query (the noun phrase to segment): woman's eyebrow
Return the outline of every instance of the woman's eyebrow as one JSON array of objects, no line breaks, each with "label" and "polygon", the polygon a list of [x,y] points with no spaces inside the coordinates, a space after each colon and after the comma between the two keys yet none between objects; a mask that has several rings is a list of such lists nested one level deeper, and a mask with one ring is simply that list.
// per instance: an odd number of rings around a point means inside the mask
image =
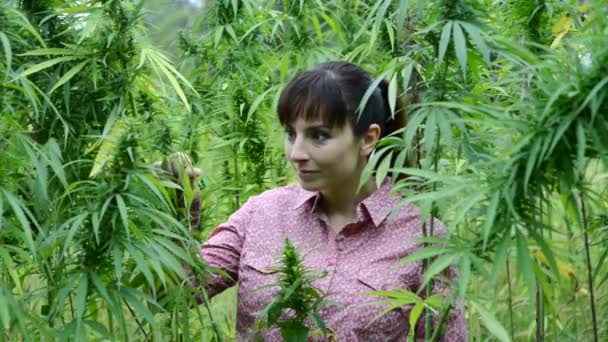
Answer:
[{"label": "woman's eyebrow", "polygon": [[315,124],[307,127],[308,130],[321,129],[325,129],[332,130],[330,129],[332,128],[325,124]]}]

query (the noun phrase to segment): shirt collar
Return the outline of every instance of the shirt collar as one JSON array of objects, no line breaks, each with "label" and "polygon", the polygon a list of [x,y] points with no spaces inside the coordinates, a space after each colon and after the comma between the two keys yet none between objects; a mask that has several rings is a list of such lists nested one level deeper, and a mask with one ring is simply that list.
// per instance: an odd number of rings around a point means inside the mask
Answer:
[{"label": "shirt collar", "polygon": [[362,201],[360,205],[366,209],[370,216],[374,225],[377,227],[388,217],[392,209],[397,205],[400,200],[400,197],[392,194],[392,189],[393,183],[391,178],[387,177],[376,191]]},{"label": "shirt collar", "polygon": [[295,210],[303,206],[304,204],[314,200],[311,210],[315,207],[320,194],[319,192],[314,192],[308,191],[302,188],[298,185],[299,192],[295,200],[295,204],[292,209]]},{"label": "shirt collar", "polygon": [[[387,177],[376,191],[362,201],[359,205],[367,211],[373,223],[377,228],[388,216],[393,208],[398,204],[400,197],[391,194],[393,182],[391,178]],[[305,204],[311,202],[310,212],[314,211],[321,193],[308,191],[300,187],[299,188],[299,192],[295,200],[295,204],[292,209],[296,210]]]}]

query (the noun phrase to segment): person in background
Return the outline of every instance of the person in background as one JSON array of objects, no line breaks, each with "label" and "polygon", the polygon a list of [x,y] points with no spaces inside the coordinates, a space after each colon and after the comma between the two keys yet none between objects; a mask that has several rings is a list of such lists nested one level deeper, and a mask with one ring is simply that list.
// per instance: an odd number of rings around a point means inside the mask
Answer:
[{"label": "person in background", "polygon": [[[189,178],[189,184],[194,194],[190,207],[188,211],[189,215],[189,227],[192,231],[198,229],[200,225],[201,203],[201,195],[198,186],[197,180],[201,173],[199,168],[194,167],[190,158],[185,152],[174,152],[162,160],[154,163],[154,166],[161,169],[173,182],[179,185],[181,184],[181,177],[185,176]],[[178,211],[183,210],[187,205],[186,197],[183,190],[178,188],[176,194],[174,206]],[[183,219],[186,217],[178,217],[178,219]]]},{"label": "person in background", "polygon": [[[319,312],[328,328],[333,331],[338,341],[404,341],[409,333],[409,317],[411,306],[401,307],[376,318],[387,306],[367,304],[381,299],[365,293],[402,288],[415,292],[421,290],[424,269],[420,262],[400,266],[399,261],[423,246],[411,239],[421,237],[420,210],[412,204],[402,207],[393,219],[388,219],[392,209],[401,198],[391,193],[393,182],[389,177],[378,187],[372,178],[358,190],[361,174],[379,140],[404,126],[404,112],[401,105],[392,115],[388,101],[388,83],[384,79],[373,92],[360,112],[358,108],[365,93],[374,81],[370,75],[352,63],[336,61],[321,64],[296,76],[281,93],[278,108],[278,119],[285,130],[284,153],[296,172],[298,183],[273,189],[252,197],[224,223],[219,225],[200,248],[204,263],[224,270],[231,278],[215,275],[205,287],[211,297],[238,283],[237,338],[240,342],[252,340],[258,312],[277,295],[277,275],[271,271],[280,255],[284,240],[288,238],[304,256],[304,265],[312,269],[328,271],[328,276],[314,282],[335,305],[325,307]],[[446,322],[441,341],[467,341],[467,333],[462,303],[457,301]],[[278,329],[270,329],[263,334],[264,341],[283,341]],[[438,280],[434,282],[433,293],[446,293],[448,285]],[[417,339],[424,336],[424,318],[420,318],[415,334]],[[443,235],[447,233],[440,221],[435,220],[435,235]],[[455,280],[456,274],[453,266],[445,276]]]}]

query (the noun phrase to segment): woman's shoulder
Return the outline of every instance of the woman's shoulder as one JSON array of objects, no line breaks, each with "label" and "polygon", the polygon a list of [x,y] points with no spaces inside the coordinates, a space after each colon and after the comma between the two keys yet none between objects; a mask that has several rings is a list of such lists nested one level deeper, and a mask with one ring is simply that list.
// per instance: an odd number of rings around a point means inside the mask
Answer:
[{"label": "woman's shoulder", "polygon": [[[406,205],[398,205],[396,212],[394,212],[395,208],[391,209],[391,215],[389,215],[388,224],[392,229],[397,230],[404,231],[409,235],[415,237],[422,237],[423,225],[424,220],[424,227],[427,231],[431,229],[431,220],[430,213],[424,211],[417,205],[410,203]],[[434,217],[432,225],[433,235],[443,235],[447,234],[446,227],[440,218]]]}]

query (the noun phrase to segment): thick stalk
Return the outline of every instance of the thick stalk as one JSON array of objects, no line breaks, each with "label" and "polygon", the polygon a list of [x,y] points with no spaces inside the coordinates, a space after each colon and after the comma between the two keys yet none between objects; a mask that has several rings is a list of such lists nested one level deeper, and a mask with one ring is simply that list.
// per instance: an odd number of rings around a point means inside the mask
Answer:
[{"label": "thick stalk", "polygon": [[594,342],[598,342],[598,331],[596,315],[596,310],[594,298],[593,279],[592,267],[591,263],[589,242],[588,231],[588,225],[586,209],[586,205],[582,192],[578,195],[580,196],[581,212],[583,223],[584,242],[588,281],[589,292],[590,296],[589,295],[591,310],[592,320],[593,324]]},{"label": "thick stalk", "polygon": [[[539,281],[537,276],[536,283],[536,341],[540,342],[544,341],[544,314],[543,297],[543,293],[542,288]],[[543,237],[542,230],[542,216],[543,218],[542,209],[542,188],[539,192],[538,203],[538,214],[536,222],[537,222],[537,228],[540,233],[541,238]]]},{"label": "thick stalk", "polygon": [[209,299],[206,291],[203,290],[203,293],[204,305],[208,314],[209,318],[210,321],[218,342],[222,342],[223,338],[218,327],[213,318],[211,310],[209,304]]},{"label": "thick stalk", "polygon": [[544,340],[543,331],[543,317],[542,298],[541,287],[537,278],[536,283],[536,341],[541,342]]},{"label": "thick stalk", "polygon": [[[424,232],[423,233],[425,237],[427,236],[432,237],[434,232],[434,219],[436,215],[436,209],[435,204],[433,201],[431,204],[431,211],[429,229],[430,230],[426,231],[426,227],[427,226],[423,225]],[[436,174],[438,170],[440,133],[438,131],[433,152],[434,153],[433,160],[433,169]],[[425,340],[427,340],[431,334],[432,313],[429,309],[425,309]],[[432,294],[433,278],[426,285],[426,298],[429,298]],[[436,190],[437,184],[435,181],[432,186],[432,191],[435,192]],[[429,262],[427,259],[427,266],[428,266]],[[427,268],[425,266],[425,271]]]},{"label": "thick stalk", "polygon": [[[440,131],[439,131],[434,142],[433,150],[433,168],[436,175],[438,168],[440,141]],[[423,225],[423,237],[432,237],[434,232],[435,205],[434,200],[431,204],[431,213],[429,231],[425,231],[427,226]],[[447,82],[445,82],[449,68],[449,58],[446,56],[443,72],[441,77],[444,81],[439,98],[440,102],[444,97],[447,90]],[[425,339],[427,342],[431,334],[432,312],[425,308]],[[433,280],[431,279],[426,286],[426,298],[430,297],[432,293],[432,286]],[[434,182],[432,186],[432,191],[436,192],[436,182]],[[427,268],[430,260],[426,260],[425,267],[425,271]]]},{"label": "thick stalk", "polygon": [[108,320],[108,325],[109,327],[108,331],[110,335],[110,340],[116,340],[114,328],[114,323],[112,311],[110,305],[108,304],[107,310]]},{"label": "thick stalk", "polygon": [[514,326],[513,321],[512,290],[511,277],[509,261],[507,259],[506,264],[507,275],[508,287],[508,307],[509,311],[510,329],[511,340],[514,341]]},{"label": "thick stalk", "polygon": [[[234,177],[237,184],[240,184],[239,166],[238,159],[238,146],[236,143],[233,148],[234,160]],[[235,197],[235,210],[239,208],[240,206],[240,199],[239,192],[236,192]],[[236,132],[237,128],[237,120],[240,120],[239,119],[235,111],[235,115],[233,118],[233,131]]]}]

